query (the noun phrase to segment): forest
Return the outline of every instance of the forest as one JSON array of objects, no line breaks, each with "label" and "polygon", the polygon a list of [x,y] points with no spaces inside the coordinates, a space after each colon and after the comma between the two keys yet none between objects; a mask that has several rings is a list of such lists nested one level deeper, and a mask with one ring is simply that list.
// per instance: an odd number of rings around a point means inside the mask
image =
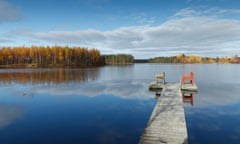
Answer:
[{"label": "forest", "polygon": [[1,67],[83,67],[100,66],[105,64],[104,58],[97,49],[90,49],[78,47],[70,47],[64,46],[66,47],[58,46],[47,47],[37,46],[34,46],[30,47],[2,47],[0,50],[0,63]]},{"label": "forest", "polygon": [[66,47],[58,46],[51,46],[53,47],[48,46],[44,47],[45,46],[33,46],[29,47],[2,47],[0,50],[0,67],[13,67],[11,68],[18,67],[85,67],[102,66],[106,64],[132,64],[134,61],[134,56],[126,54],[106,55],[101,55],[100,51],[96,49],[90,49],[78,47],[72,47],[64,46]]},{"label": "forest", "polygon": [[118,54],[116,55],[106,55],[104,56],[105,60],[105,63],[108,64],[130,64],[134,63],[134,57],[132,55],[124,54]]},{"label": "forest", "polygon": [[208,57],[202,57],[194,55],[186,56],[188,55],[183,54],[179,54],[179,55],[168,57],[158,57],[149,59],[148,62],[153,63],[195,63],[222,63],[220,64],[229,63],[240,63],[240,58],[236,55],[232,56],[231,58],[227,57],[218,57],[214,58]]}]

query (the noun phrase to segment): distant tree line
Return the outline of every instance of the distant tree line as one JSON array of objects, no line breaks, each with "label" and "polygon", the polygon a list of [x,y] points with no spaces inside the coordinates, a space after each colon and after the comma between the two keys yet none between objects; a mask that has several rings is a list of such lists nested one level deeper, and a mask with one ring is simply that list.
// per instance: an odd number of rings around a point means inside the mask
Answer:
[{"label": "distant tree line", "polygon": [[165,57],[158,57],[149,59],[139,60],[134,61],[134,57],[132,55],[128,54],[105,55],[101,55],[99,50],[95,49],[89,49],[80,47],[56,46],[33,46],[29,47],[4,47],[0,48],[0,67],[43,67],[84,67],[101,66],[107,64],[131,64],[135,62],[139,62],[162,63],[240,63],[240,59],[236,54],[230,58],[226,57],[215,57],[217,58],[203,57],[192,55],[188,56],[184,54],[180,54],[175,56]]},{"label": "distant tree line", "polygon": [[184,54],[179,54],[179,55],[167,57],[158,57],[149,59],[148,62],[153,63],[240,63],[240,58],[236,55],[232,56],[231,58],[225,57],[220,57],[222,58],[216,57],[217,58],[203,57],[193,55],[187,56]]},{"label": "distant tree line", "polygon": [[134,57],[132,55],[124,54],[118,54],[116,55],[104,55],[106,65],[107,64],[132,64],[134,61]]},{"label": "distant tree line", "polygon": [[32,64],[40,66],[67,66],[72,67],[70,66],[79,67],[100,66],[105,64],[104,57],[101,56],[100,52],[96,49],[90,49],[78,47],[73,47],[71,48],[67,46],[64,47],[60,46],[45,47],[39,46],[34,46],[30,47],[2,47],[0,50],[0,65],[4,65],[6,66],[10,65],[21,66],[31,65]]}]

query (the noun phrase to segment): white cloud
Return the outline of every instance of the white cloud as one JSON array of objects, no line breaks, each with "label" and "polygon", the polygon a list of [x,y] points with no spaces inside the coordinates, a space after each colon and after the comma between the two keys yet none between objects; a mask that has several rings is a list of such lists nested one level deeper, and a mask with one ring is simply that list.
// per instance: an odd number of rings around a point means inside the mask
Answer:
[{"label": "white cloud", "polygon": [[0,23],[10,21],[15,21],[21,19],[21,17],[22,17],[20,12],[18,8],[17,7],[12,5],[8,2],[4,0],[0,0]]},{"label": "white cloud", "polygon": [[136,23],[143,25],[149,25],[153,24],[156,20],[156,17],[152,16],[150,16],[146,13],[136,13],[138,14],[133,14],[129,17],[132,19],[136,21]]},{"label": "white cloud", "polygon": [[[70,31],[53,31],[37,33],[34,33],[30,31],[17,33],[19,35],[23,35],[31,39],[43,41],[54,44],[71,45],[83,45],[100,49],[102,51],[117,51],[122,53],[126,52],[129,53],[133,53],[136,58],[142,58],[147,56],[146,53],[148,53],[150,57],[162,55],[174,55],[183,52],[187,54],[195,54],[211,56],[219,56],[226,55],[230,56],[233,54],[239,54],[240,28],[240,20],[220,17],[221,14],[235,14],[240,13],[240,10],[234,9],[223,9],[215,8],[199,11],[189,8],[185,9],[182,9],[167,21],[157,26],[141,26],[123,27],[112,30],[102,31],[91,29],[92,30]],[[209,12],[212,15],[208,16]]]},{"label": "white cloud", "polygon": [[190,16],[198,14],[196,11],[190,8],[186,8],[184,9],[183,9],[176,13],[174,16],[178,17],[179,16],[183,17]]},{"label": "white cloud", "polygon": [[0,42],[3,43],[13,42],[14,41],[4,38],[0,38]]},{"label": "white cloud", "polygon": [[31,36],[33,38],[44,40],[52,42],[63,43],[69,43],[67,42],[74,43],[83,43],[81,44],[90,43],[96,43],[105,39],[104,35],[99,31],[95,30],[85,30],[81,31],[76,31],[72,32],[64,31],[50,31],[47,33],[28,33],[30,37]]},{"label": "white cloud", "polygon": [[175,14],[174,16],[177,17],[194,17],[199,16],[216,17],[223,17],[229,15],[238,15],[240,13],[240,9],[229,9],[215,8],[217,7],[213,8],[200,7],[196,9],[190,8],[186,8],[182,9]]}]

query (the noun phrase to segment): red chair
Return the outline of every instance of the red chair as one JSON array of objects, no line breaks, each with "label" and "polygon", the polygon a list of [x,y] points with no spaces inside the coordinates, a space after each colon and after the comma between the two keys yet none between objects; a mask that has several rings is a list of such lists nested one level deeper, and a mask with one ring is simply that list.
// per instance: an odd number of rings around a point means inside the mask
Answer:
[{"label": "red chair", "polygon": [[181,84],[184,85],[187,80],[188,82],[189,80],[190,84],[194,85],[194,73],[192,72],[189,73],[191,74],[184,74],[182,75],[182,79]]}]

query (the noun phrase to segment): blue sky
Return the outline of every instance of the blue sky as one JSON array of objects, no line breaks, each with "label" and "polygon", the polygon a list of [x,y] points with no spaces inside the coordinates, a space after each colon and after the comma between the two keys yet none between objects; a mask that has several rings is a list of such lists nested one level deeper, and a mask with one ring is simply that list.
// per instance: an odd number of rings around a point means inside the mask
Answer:
[{"label": "blue sky", "polygon": [[132,54],[137,58],[147,58],[159,56],[168,56],[183,53],[190,55],[193,54],[203,56],[231,56],[236,54],[240,55],[240,1],[236,0],[139,0],[43,0],[39,1],[35,0],[0,0],[0,47],[5,46],[29,46],[33,45],[42,46],[50,45],[74,46],[78,46],[90,48],[96,48],[100,50],[102,54],[119,53],[127,53]]}]

